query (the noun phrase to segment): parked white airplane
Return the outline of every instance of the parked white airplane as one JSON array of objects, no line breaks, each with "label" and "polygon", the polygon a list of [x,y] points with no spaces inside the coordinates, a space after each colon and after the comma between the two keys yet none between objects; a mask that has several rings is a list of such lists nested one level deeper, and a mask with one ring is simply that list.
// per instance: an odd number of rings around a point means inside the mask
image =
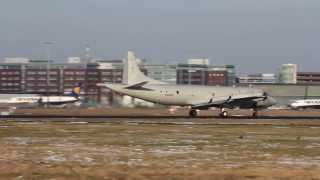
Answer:
[{"label": "parked white airplane", "polygon": [[301,100],[296,100],[291,103],[290,104],[289,106],[294,109],[299,109],[312,108],[317,109],[315,108],[320,108],[320,99],[305,99]]},{"label": "parked white airplane", "polygon": [[59,96],[45,96],[38,94],[0,94],[0,106],[17,106],[19,107],[24,106],[22,107],[30,106],[34,106],[38,105],[39,106],[48,104],[51,105],[64,105],[72,103],[74,103],[80,100],[79,98],[80,90],[80,85],[76,87],[75,87],[71,93],[65,95]]},{"label": "parked white airplane", "polygon": [[260,89],[249,88],[231,87],[209,86],[183,85],[174,85],[155,80],[145,76],[140,70],[138,66],[133,52],[128,52],[128,57],[124,64],[123,83],[119,84],[99,83],[98,86],[106,87],[116,92],[148,101],[165,105],[182,106],[190,106],[189,115],[193,117],[197,116],[199,110],[209,109],[211,107],[215,107],[220,108],[220,116],[225,117],[229,115],[225,108],[234,108],[236,107],[250,109],[254,109],[253,116],[256,116],[258,110],[269,107],[275,104],[275,100]]}]

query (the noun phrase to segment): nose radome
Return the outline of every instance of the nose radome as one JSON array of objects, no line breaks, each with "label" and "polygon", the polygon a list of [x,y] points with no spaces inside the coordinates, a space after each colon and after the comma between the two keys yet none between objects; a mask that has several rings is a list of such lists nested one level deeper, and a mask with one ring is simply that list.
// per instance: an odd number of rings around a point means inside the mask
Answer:
[{"label": "nose radome", "polygon": [[270,105],[271,106],[277,104],[276,98],[275,100],[273,97],[269,96],[267,98],[268,102]]}]

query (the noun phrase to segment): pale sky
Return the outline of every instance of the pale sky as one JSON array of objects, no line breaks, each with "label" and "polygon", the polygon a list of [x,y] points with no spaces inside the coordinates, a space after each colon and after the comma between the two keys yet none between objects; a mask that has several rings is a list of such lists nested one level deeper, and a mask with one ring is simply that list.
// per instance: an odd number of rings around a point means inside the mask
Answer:
[{"label": "pale sky", "polygon": [[302,71],[320,71],[320,0],[314,0],[1,0],[0,11],[0,58],[9,57],[32,57],[36,58],[45,56],[43,41],[53,41],[52,53],[54,57],[61,59],[71,56],[80,56],[84,54],[84,47],[87,42],[92,48],[92,53],[95,57],[113,59],[123,58],[127,50],[134,50],[139,57],[147,59],[153,63],[184,62],[189,58],[209,58],[213,64],[235,64],[238,72],[243,73],[275,72],[281,63],[297,63]]}]

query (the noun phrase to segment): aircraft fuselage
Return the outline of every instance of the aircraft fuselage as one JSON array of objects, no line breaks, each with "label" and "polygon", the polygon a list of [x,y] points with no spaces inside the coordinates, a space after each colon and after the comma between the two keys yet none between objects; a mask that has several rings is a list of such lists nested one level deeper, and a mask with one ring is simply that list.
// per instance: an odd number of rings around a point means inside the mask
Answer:
[{"label": "aircraft fuselage", "polygon": [[[229,97],[232,98],[238,98],[254,96],[259,97],[263,97],[263,91],[259,89],[249,88],[240,88],[213,86],[206,86],[184,85],[170,85],[166,84],[160,85],[146,85],[140,88],[127,88],[126,89],[127,85],[117,84],[108,85],[109,88],[117,92],[137,98],[165,105],[186,106],[191,106],[195,104],[206,102],[215,101],[222,101]],[[238,104],[239,108],[240,107],[245,105],[239,104]],[[252,108],[252,106],[248,106],[247,108]],[[262,106],[267,104],[261,104]],[[247,101],[246,105],[248,105]]]}]

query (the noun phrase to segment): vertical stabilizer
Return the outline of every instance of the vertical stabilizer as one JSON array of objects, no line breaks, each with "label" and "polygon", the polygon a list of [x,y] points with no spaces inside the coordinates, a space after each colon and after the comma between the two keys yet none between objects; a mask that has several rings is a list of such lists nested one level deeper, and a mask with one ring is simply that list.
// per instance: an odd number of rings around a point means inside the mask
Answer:
[{"label": "vertical stabilizer", "polygon": [[138,65],[137,60],[134,54],[134,52],[130,51],[128,51],[128,55],[126,60],[125,58],[123,61],[124,66],[123,67],[123,84],[134,84],[144,82],[148,82],[148,84],[165,84],[165,82],[159,81],[148,77],[143,74],[140,69]]},{"label": "vertical stabilizer", "polygon": [[72,96],[78,98],[80,95],[82,83],[78,83],[73,89],[71,93],[70,92],[70,96]]}]

